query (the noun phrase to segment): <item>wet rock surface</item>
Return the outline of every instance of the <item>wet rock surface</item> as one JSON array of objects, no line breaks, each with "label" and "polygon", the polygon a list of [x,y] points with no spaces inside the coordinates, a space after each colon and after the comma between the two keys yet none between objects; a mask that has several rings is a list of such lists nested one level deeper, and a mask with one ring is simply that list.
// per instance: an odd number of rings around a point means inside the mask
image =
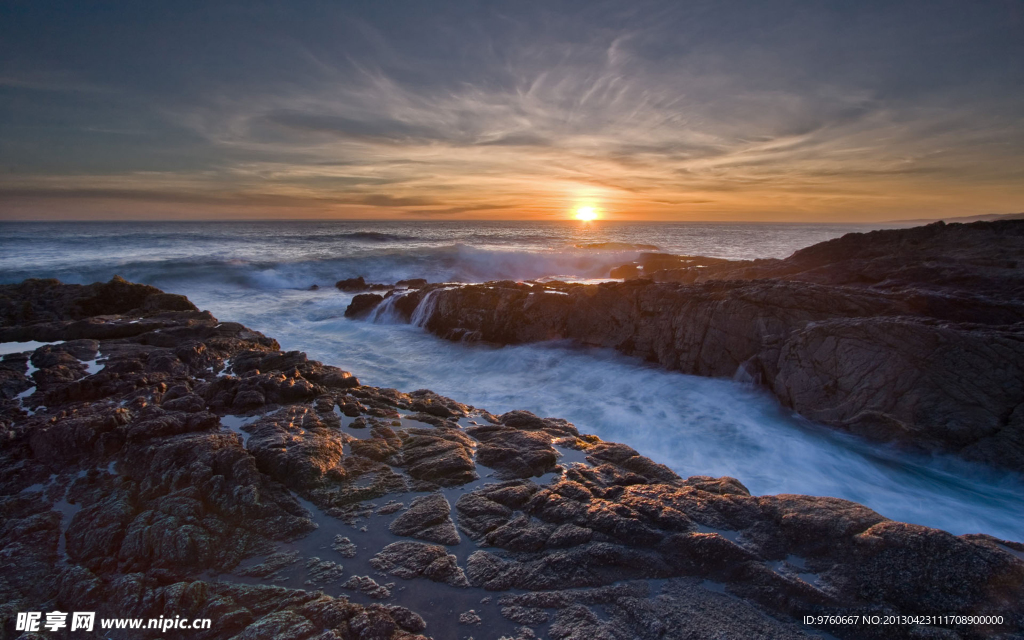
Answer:
[{"label": "wet rock surface", "polygon": [[384,296],[377,294],[368,294],[364,293],[355,296],[344,313],[345,317],[363,317],[370,313],[379,303],[383,301]]},{"label": "wet rock surface", "polygon": [[335,286],[338,290],[348,292],[355,292],[371,290],[387,290],[393,287],[387,284],[367,283],[363,276],[345,279],[336,282]]},{"label": "wet rock surface", "polygon": [[407,509],[391,522],[390,531],[396,535],[416,538],[445,545],[457,545],[460,541],[460,537],[450,516],[451,507],[442,493],[433,493],[415,499]]},{"label": "wet rock surface", "polygon": [[[573,339],[583,344],[610,348],[688,374],[738,378],[766,386],[785,404],[808,418],[874,439],[897,442],[916,449],[952,451],[974,460],[1024,473],[1024,221],[1007,220],[849,234],[799,251],[785,260],[731,261],[708,257],[647,254],[614,272],[626,281],[591,285],[502,281],[468,286],[430,285],[406,295],[420,324],[443,338],[512,344],[552,339]],[[533,464],[523,461],[513,473],[525,473]]]},{"label": "wet rock surface", "polygon": [[421,577],[459,587],[469,586],[464,573],[457,563],[457,557],[447,553],[444,547],[413,542],[397,542],[387,546],[369,562],[377,570],[406,579]]},{"label": "wet rock surface", "polygon": [[[189,632],[192,638],[605,638],[804,637],[822,630],[838,638],[1020,637],[1024,632],[1024,545],[979,535],[961,536],[889,520],[860,505],[838,499],[792,495],[752,496],[736,478],[681,477],[624,446],[583,434],[571,423],[518,411],[496,416],[422,389],[410,393],[364,386],[348,373],[281,349],[274,340],[234,323],[221,322],[179,297],[117,280],[84,288],[41,280],[0,287],[1,333],[7,340],[51,342],[2,357],[0,364],[0,609],[4,637],[15,638],[14,617],[20,611],[96,611],[98,617],[211,618],[211,629]],[[891,625],[802,625],[806,615],[955,615],[999,616],[1000,622],[976,624],[927,620]],[[106,631],[102,638],[172,637],[157,631]]]}]

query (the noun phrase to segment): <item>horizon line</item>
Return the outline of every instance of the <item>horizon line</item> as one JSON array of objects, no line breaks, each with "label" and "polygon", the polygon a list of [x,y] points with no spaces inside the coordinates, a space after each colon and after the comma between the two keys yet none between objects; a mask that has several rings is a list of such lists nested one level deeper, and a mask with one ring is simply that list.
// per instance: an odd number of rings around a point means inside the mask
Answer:
[{"label": "horizon line", "polygon": [[322,222],[371,223],[457,223],[517,222],[570,223],[582,225],[609,223],[708,224],[817,224],[852,225],[930,223],[940,221],[955,221],[962,220],[981,221],[985,218],[1010,218],[1017,216],[1024,216],[1024,212],[1010,213],[996,213],[918,218],[907,218],[870,221],[839,221],[817,220],[802,221],[788,220],[724,220],[706,219],[684,220],[667,220],[650,218],[633,220],[621,219],[602,219],[583,221],[571,218],[548,219],[540,218],[448,218],[444,220],[416,218],[296,218],[281,217],[229,218],[208,219],[198,218],[34,218],[0,218],[0,223],[127,223],[217,223],[256,222]]}]

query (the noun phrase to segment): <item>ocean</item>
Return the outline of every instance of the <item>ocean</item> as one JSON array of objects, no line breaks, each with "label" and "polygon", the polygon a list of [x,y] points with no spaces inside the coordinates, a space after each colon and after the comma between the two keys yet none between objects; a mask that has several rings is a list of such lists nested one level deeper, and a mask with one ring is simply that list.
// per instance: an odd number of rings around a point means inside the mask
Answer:
[{"label": "ocean", "polygon": [[446,342],[412,325],[348,320],[342,314],[352,297],[333,288],[335,280],[358,276],[383,284],[414,277],[447,282],[478,282],[500,279],[552,279],[585,282],[607,279],[609,270],[647,250],[738,259],[784,257],[797,249],[851,232],[872,230],[880,225],[566,222],[198,222],[0,223],[0,282],[11,283],[30,277],[53,277],[72,284],[105,280],[117,275],[186,296],[221,319],[240,322],[277,339],[285,350],[303,350],[313,358],[350,370],[365,383],[408,391],[425,387],[498,414],[515,408],[570,420],[582,431],[631,446],[682,475],[733,475],[756,494],[796,493],[838,497],[860,502],[891,518],[961,533],[985,533],[1012,540],[1023,540],[1024,482],[1018,475],[999,472],[949,456],[911,454],[814,424],[783,408],[765,391],[737,380],[700,378],[661,370],[608,350],[584,348],[564,342],[504,347]]}]

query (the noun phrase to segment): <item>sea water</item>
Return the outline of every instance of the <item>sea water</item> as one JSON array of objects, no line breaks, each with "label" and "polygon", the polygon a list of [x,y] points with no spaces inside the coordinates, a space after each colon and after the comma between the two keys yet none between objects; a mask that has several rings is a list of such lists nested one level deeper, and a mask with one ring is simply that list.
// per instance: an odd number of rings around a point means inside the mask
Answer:
[{"label": "sea water", "polygon": [[783,257],[804,246],[873,227],[846,225],[648,223],[398,222],[225,222],[221,223],[0,223],[0,280],[13,283],[28,277],[55,277],[66,282],[88,283],[118,275],[186,296],[221,319],[240,322],[277,339],[285,350],[305,350],[311,357],[350,370],[365,383],[408,391],[424,387],[496,413],[519,408],[572,421],[581,431],[629,445],[682,475],[735,476],[755,494],[795,493],[839,497],[863,503],[890,518],[945,529],[957,534],[978,532],[1024,541],[1024,482],[1019,475],[999,472],[945,455],[916,455],[844,434],[797,417],[759,388],[731,380],[702,378],[663,371],[608,350],[582,348],[566,342],[504,347],[444,342],[417,327],[380,317],[376,323],[343,318],[350,297],[331,286],[338,279],[361,276],[374,283],[422,276],[432,281],[471,282],[549,277],[577,282],[606,279],[610,268],[651,250],[729,258]]}]

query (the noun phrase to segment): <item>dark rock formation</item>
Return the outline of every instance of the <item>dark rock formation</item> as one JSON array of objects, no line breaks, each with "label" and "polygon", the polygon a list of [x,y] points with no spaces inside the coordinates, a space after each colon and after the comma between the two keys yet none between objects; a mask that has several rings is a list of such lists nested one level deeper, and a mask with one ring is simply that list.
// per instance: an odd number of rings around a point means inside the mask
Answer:
[{"label": "dark rock formation", "polygon": [[456,556],[449,554],[441,546],[412,542],[395,542],[384,547],[370,562],[375,569],[404,579],[410,579],[421,577],[459,587],[470,586],[463,571],[458,565]]},{"label": "dark rock formation", "polygon": [[445,486],[461,485],[477,478],[472,453],[473,441],[457,428],[444,426],[431,429],[421,428],[404,429],[400,433],[401,447],[390,459],[394,465],[404,468],[411,477]]},{"label": "dark rock formation", "polygon": [[385,585],[380,585],[372,578],[368,576],[354,576],[345,582],[344,587],[352,591],[364,593],[375,599],[386,599],[392,597],[391,584]]},{"label": "dark rock formation", "polygon": [[656,264],[643,273],[657,281],[698,282],[713,280],[733,280],[780,279],[821,284],[897,291],[906,289],[925,290],[957,294],[970,293],[1002,300],[1021,300],[1024,295],[1024,220],[1006,220],[968,224],[945,224],[941,222],[908,229],[853,233],[800,250],[784,260],[729,261],[702,257],[681,257],[688,261],[676,266]]},{"label": "dark rock formation", "polygon": [[634,264],[627,264],[612,268],[608,277],[619,279],[629,280],[639,277],[641,271],[639,266]]},{"label": "dark rock formation", "polygon": [[393,520],[389,528],[391,532],[397,535],[411,537],[447,545],[456,545],[461,541],[450,515],[451,506],[441,493],[433,493],[415,499],[407,510]]},{"label": "dark rock formation", "polygon": [[[0,319],[3,327],[9,331],[16,326],[34,326],[49,322],[83,320],[92,316],[117,315],[143,316],[156,311],[197,311],[196,307],[183,296],[165,293],[154,287],[130,283],[116,275],[110,282],[87,285],[63,285],[55,280],[30,279],[16,285],[5,285],[0,296]],[[5,333],[2,341],[19,341],[10,333]]]},{"label": "dark rock formation", "polygon": [[[64,341],[5,356],[0,363],[0,615],[4,637],[15,637],[14,614],[26,611],[96,611],[98,617],[211,618],[212,628],[189,632],[194,638],[401,639],[456,636],[461,619],[476,637],[583,638],[802,637],[806,615],[997,615],[984,625],[934,619],[887,625],[814,623],[837,638],[1010,638],[1024,633],[1024,545],[980,535],[961,536],[889,520],[862,506],[838,499],[802,496],[752,496],[735,478],[680,477],[625,446],[582,434],[570,423],[515,410],[498,417],[425,390],[408,393],[359,385],[350,374],[280,348],[268,337],[194,309],[180,298],[115,280],[111,287],[131,299],[103,298],[104,285],[76,287],[45,280],[0,287],[5,313],[0,332],[23,340]],[[557,447],[581,451],[588,462],[557,466]],[[172,637],[155,630],[103,632],[116,639]],[[571,295],[538,294],[573,301],[594,288],[567,288]],[[528,296],[534,289],[504,285],[496,290]],[[439,538],[451,548],[395,537]],[[803,383],[797,368],[786,378],[795,390]],[[483,424],[464,429],[457,421],[465,416]]]},{"label": "dark rock formation", "polygon": [[579,435],[575,428],[564,420],[540,419],[527,412],[513,411],[499,417],[500,424],[472,427],[465,429],[467,433],[481,443],[477,453],[477,463],[496,469],[501,478],[525,478],[542,475],[556,468],[558,454],[551,445],[552,438],[575,437]]},{"label": "dark rock formation", "polygon": [[426,279],[420,278],[415,278],[413,279],[400,280],[394,285],[398,288],[417,289],[425,287],[428,283]]},{"label": "dark rock formation", "polygon": [[341,291],[348,292],[353,292],[373,290],[387,290],[392,288],[392,285],[380,284],[375,284],[367,283],[363,276],[340,280],[335,283],[335,287]]},{"label": "dark rock formation", "polygon": [[416,312],[428,330],[450,340],[482,340],[505,344],[571,338],[584,344],[612,348],[680,372],[709,376],[736,376],[767,386],[783,403],[811,419],[869,437],[931,449],[944,449],[991,464],[1024,472],[1024,280],[1024,221],[998,221],[852,234],[802,250],[785,260],[729,261],[702,257],[643,254],[639,265],[628,265],[618,275],[642,277],[598,285],[578,285],[499,282],[459,287],[427,287],[417,293],[424,309]]},{"label": "dark rock formation", "polygon": [[[278,352],[276,342],[235,323],[221,323],[183,298],[115,278],[109,283],[84,287],[40,280],[0,287],[3,340],[67,341],[35,349],[29,359],[17,354],[2,359],[0,490],[2,565],[0,608],[4,637],[12,637],[15,611],[95,610],[98,616],[152,618],[167,617],[212,618],[213,628],[191,634],[198,638],[361,637],[410,637],[424,627],[414,614],[294,589],[213,581],[199,577],[206,572],[231,572],[273,580],[297,559],[294,553],[273,554],[257,568],[239,569],[242,559],[273,551],[282,541],[300,538],[316,528],[309,513],[271,472],[290,473],[297,468],[306,483],[331,455],[306,448],[311,461],[302,465],[292,451],[291,467],[270,456],[264,463],[243,447],[239,436],[223,429],[215,412],[257,408],[272,412],[281,404],[309,402],[359,383],[350,374],[306,360],[303,354]],[[323,560],[308,568],[329,580],[341,567]],[[161,632],[121,632],[109,637],[158,637]],[[99,355],[102,368],[91,374],[83,362]],[[13,391],[33,390],[19,399]]]}]

